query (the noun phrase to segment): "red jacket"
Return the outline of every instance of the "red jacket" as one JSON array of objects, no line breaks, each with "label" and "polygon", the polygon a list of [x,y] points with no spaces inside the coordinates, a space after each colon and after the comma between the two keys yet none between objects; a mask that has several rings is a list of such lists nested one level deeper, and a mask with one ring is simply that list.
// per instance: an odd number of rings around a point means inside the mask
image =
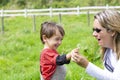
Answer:
[{"label": "red jacket", "polygon": [[50,80],[52,75],[54,74],[57,64],[56,66],[56,57],[59,55],[57,51],[55,50],[48,49],[44,49],[41,53],[40,60],[40,70],[41,74],[45,80]]}]

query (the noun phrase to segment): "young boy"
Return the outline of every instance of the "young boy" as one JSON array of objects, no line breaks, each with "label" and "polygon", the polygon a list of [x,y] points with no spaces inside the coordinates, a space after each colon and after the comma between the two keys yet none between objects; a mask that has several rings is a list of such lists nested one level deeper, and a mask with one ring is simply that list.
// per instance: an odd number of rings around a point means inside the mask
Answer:
[{"label": "young boy", "polygon": [[65,66],[62,64],[68,64],[70,63],[71,55],[71,54],[58,55],[60,54],[57,52],[57,48],[59,47],[62,42],[63,38],[65,34],[64,29],[59,25],[53,22],[45,22],[41,24],[40,37],[42,42],[44,46],[44,47],[41,53],[40,58],[40,66],[41,80],[65,80],[65,76],[66,72]]}]

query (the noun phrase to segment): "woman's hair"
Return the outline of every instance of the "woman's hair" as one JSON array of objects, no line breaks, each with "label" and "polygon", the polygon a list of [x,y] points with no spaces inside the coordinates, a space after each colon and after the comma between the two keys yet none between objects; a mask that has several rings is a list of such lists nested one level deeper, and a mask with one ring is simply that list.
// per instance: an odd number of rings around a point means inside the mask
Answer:
[{"label": "woman's hair", "polygon": [[44,44],[43,37],[44,34],[47,38],[51,38],[54,34],[55,36],[57,29],[63,37],[65,35],[64,28],[63,30],[62,26],[59,25],[54,22],[44,22],[41,24],[40,33],[40,38],[43,44]]},{"label": "woman's hair", "polygon": [[[113,44],[114,48],[113,46],[115,53],[116,51],[117,57],[117,59],[120,59],[120,13],[115,10],[105,10],[101,12],[96,14],[94,17],[94,19],[97,19],[101,25],[103,27],[107,30],[110,30],[115,32],[115,36],[113,38]],[[106,51],[106,48],[102,47],[101,49],[102,53],[102,59],[103,59],[105,51]]]}]

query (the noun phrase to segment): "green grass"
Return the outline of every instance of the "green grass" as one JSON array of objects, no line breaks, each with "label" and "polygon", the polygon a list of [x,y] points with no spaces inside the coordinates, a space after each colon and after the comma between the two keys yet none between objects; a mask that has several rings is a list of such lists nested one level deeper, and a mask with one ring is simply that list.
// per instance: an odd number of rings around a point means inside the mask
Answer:
[{"label": "green grass", "polygon": [[[4,19],[4,23],[5,29],[4,34],[0,33],[0,79],[3,80],[38,80],[40,79],[39,72],[39,65],[40,51],[42,50],[43,46],[40,40],[39,36],[40,24],[45,21],[54,21],[58,23],[59,23],[59,18],[58,16],[54,16],[51,18],[47,16],[37,16],[36,19],[36,30],[34,33],[33,28],[33,18],[31,17],[5,17]],[[77,47],[78,43],[80,46],[80,50],[81,54],[85,55],[90,61],[101,67],[102,65],[100,61],[99,52],[99,48],[97,44],[97,41],[93,38],[92,33],[92,25],[93,17],[91,14],[91,19],[90,26],[88,26],[87,19],[86,15],[72,16],[68,16],[62,16],[62,20],[61,24],[64,28],[66,33],[61,46],[57,49],[60,53],[61,54],[65,54],[69,52],[73,49]],[[96,80],[84,72],[86,70],[82,68],[75,63],[71,61],[71,63],[67,65],[67,71],[66,80]],[[0,26],[0,32],[1,30],[1,24]]]}]

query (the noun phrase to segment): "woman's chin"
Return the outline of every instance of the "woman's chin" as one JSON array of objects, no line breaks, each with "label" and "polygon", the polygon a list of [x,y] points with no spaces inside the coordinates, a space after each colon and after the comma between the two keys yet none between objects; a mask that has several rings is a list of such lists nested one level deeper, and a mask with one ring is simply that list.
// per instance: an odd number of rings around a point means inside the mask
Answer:
[{"label": "woman's chin", "polygon": [[102,47],[103,47],[103,45],[99,43],[98,45]]}]

